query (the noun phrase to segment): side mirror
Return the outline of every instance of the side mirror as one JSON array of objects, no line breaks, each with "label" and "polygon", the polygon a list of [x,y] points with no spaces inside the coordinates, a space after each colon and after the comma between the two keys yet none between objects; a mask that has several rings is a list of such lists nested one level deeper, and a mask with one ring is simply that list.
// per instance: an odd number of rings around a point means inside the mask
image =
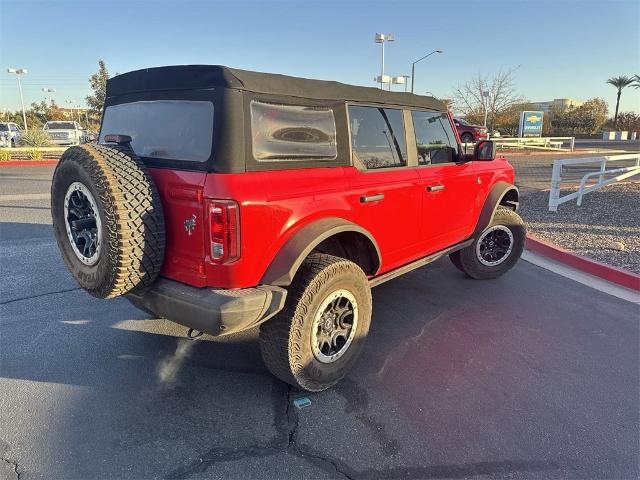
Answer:
[{"label": "side mirror", "polygon": [[476,144],[474,150],[474,155],[473,153],[474,160],[481,161],[490,161],[496,158],[497,145],[493,141],[488,140],[482,141]]}]

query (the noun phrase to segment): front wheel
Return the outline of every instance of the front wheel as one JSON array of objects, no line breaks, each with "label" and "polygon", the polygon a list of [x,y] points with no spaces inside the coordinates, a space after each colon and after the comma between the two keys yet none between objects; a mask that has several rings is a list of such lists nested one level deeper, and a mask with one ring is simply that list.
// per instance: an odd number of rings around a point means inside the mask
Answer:
[{"label": "front wheel", "polygon": [[324,254],[314,253],[309,256],[300,268],[289,291],[285,308],[278,315],[260,327],[260,346],[263,359],[271,373],[285,382],[298,388],[313,392],[325,390],[341,380],[353,366],[362,351],[370,325],[372,305],[370,288],[365,273],[356,264],[345,259]]},{"label": "front wheel", "polygon": [[514,211],[508,208],[499,206],[496,211],[491,223],[474,241],[470,246],[449,255],[451,261],[456,267],[470,277],[476,279],[488,279],[500,276],[513,267],[520,257],[524,248],[526,237],[526,227],[521,217]]}]

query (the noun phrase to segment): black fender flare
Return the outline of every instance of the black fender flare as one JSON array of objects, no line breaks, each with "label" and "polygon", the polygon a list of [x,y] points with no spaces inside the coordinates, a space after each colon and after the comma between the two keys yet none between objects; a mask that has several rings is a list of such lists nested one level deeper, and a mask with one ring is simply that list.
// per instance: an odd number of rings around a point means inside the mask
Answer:
[{"label": "black fender flare", "polygon": [[370,241],[374,248],[377,256],[377,269],[381,264],[381,256],[379,248],[372,234],[360,226],[342,218],[332,217],[317,220],[302,227],[288,239],[269,265],[261,280],[262,284],[278,286],[289,286],[303,261],[321,242],[334,235],[345,232],[354,232],[364,235]]},{"label": "black fender flare", "polygon": [[516,211],[518,207],[519,190],[515,185],[502,181],[496,183],[492,188],[487,197],[481,211],[479,218],[472,236],[476,237],[490,225],[496,210],[502,203],[504,198],[508,195],[515,195],[516,201],[510,200],[509,202]]}]

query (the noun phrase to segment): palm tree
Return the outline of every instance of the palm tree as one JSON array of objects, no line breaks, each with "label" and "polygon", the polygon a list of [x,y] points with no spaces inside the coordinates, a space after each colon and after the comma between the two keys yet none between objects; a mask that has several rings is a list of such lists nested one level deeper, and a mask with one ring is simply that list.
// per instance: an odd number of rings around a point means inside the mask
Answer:
[{"label": "palm tree", "polygon": [[617,99],[614,120],[614,125],[617,125],[617,119],[618,115],[619,105],[622,89],[626,87],[634,82],[634,78],[625,76],[620,76],[618,77],[613,77],[608,79],[607,83],[617,88]]},{"label": "palm tree", "polygon": [[640,75],[636,74],[633,78],[633,82],[632,86],[637,89],[639,89],[640,87]]}]

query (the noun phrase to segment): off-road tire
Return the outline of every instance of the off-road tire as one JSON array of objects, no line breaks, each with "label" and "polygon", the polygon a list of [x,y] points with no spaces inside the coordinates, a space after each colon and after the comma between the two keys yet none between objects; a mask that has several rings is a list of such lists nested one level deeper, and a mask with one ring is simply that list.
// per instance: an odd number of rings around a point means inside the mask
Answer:
[{"label": "off-road tire", "polygon": [[468,276],[475,279],[490,279],[499,277],[513,267],[520,257],[525,246],[526,234],[526,225],[520,216],[510,208],[499,206],[496,211],[490,224],[487,228],[498,225],[504,226],[508,228],[513,236],[513,244],[512,249],[507,258],[499,264],[494,266],[483,265],[477,257],[476,250],[477,243],[480,236],[469,246],[461,250],[455,252],[449,255],[451,262],[460,270]]},{"label": "off-road tire", "polygon": [[[61,158],[55,170],[51,190],[51,205],[54,233],[65,264],[79,285],[93,296],[100,298],[112,298],[148,286],[156,280],[163,262],[165,246],[165,228],[161,200],[154,182],[141,160],[129,148],[118,146],[82,145],[68,148]],[[85,265],[75,254],[66,230],[66,221],[64,207],[66,191],[73,182],[79,182],[87,188],[95,200],[102,224],[102,245],[97,261],[94,265]]]},{"label": "off-road tire", "polygon": [[[370,289],[366,275],[358,265],[345,259],[326,254],[312,253],[304,262],[297,273],[289,290],[285,306],[280,313],[260,327],[260,345],[262,356],[266,365],[273,375],[294,387],[313,392],[325,390],[340,381],[353,366],[363,349],[370,323],[372,306]],[[332,363],[321,363],[315,358],[311,345],[311,329],[315,315],[322,301],[338,289],[346,289],[355,297],[358,305],[358,315],[354,339],[342,356]]]},{"label": "off-road tire", "polygon": [[463,143],[474,143],[474,139],[472,135],[468,133],[464,133],[461,137],[462,144]]}]

